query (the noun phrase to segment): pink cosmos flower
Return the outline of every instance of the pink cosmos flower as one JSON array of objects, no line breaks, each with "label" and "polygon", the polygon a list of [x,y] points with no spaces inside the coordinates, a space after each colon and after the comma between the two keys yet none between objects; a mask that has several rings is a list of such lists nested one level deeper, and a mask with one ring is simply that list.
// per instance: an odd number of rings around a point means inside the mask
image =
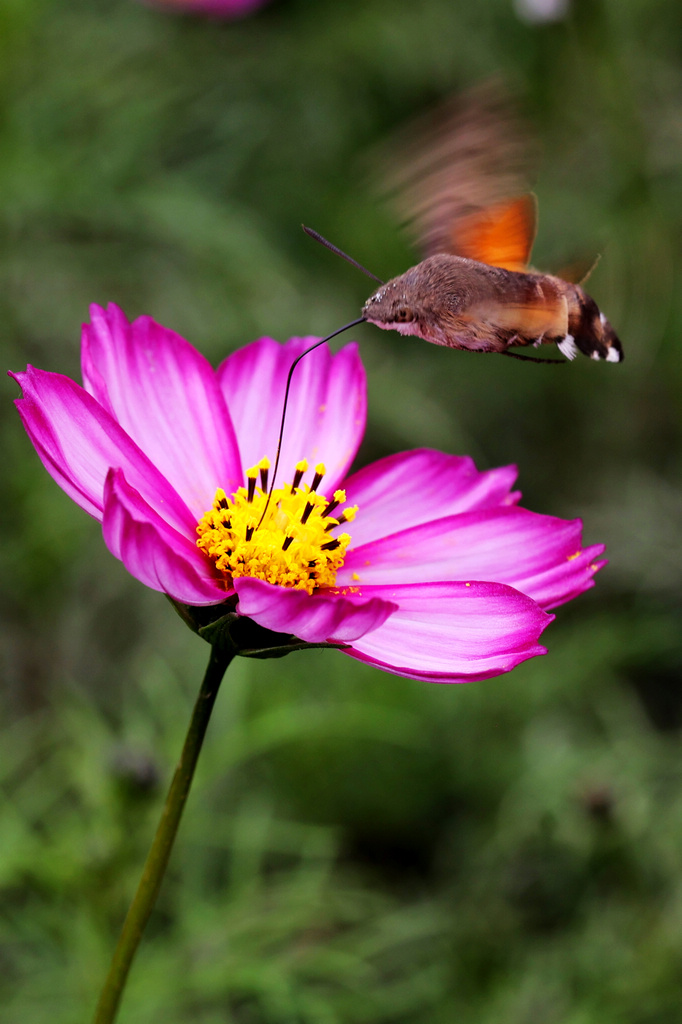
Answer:
[{"label": "pink cosmos flower", "polygon": [[323,345],[304,359],[294,373],[278,478],[265,515],[270,458],[274,457],[287,372],[294,358],[317,339],[296,337],[283,345],[265,337],[230,355],[216,371],[187,341],[145,316],[131,323],[113,304],[106,311],[94,305],[82,337],[83,388],[65,376],[33,368],[14,375],[24,394],[16,403],[26,429],[46,469],[73,500],[102,523],[104,542],[134,577],[182,605],[230,608],[266,629],[308,642],[344,644],[346,654],[397,674],[440,682],[462,682],[496,675],[545,650],[537,639],[553,617],[546,612],[590,587],[603,546],[581,547],[581,525],[518,508],[514,466],[479,472],[469,458],[422,449],[389,456],[346,477],[364,431],[366,412],[365,376],[355,343],[334,355]]}]

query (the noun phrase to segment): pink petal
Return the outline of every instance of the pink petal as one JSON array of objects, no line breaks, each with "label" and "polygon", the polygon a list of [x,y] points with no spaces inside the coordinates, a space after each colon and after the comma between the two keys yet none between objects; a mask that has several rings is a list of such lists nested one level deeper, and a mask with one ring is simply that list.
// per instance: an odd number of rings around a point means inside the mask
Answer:
[{"label": "pink petal", "polygon": [[[326,343],[303,358],[294,371],[288,402],[278,481],[291,481],[296,463],[305,457],[309,463],[308,483],[312,477],[315,465],[321,461],[325,464],[327,473],[321,489],[329,496],[336,488],[353,460],[364,431],[366,416],[366,384],[364,370],[354,343],[332,356]],[[237,434],[244,467],[248,468],[267,455],[274,464],[287,375],[294,359],[317,341],[314,337],[292,339],[284,346],[269,338],[261,339],[231,354],[218,369],[218,375]]]},{"label": "pink petal", "polygon": [[121,561],[134,577],[150,588],[167,594],[177,601],[193,606],[210,605],[222,602],[229,596],[210,563],[202,554],[194,542],[168,526],[127,482],[122,470],[111,470],[106,479],[103,530],[104,540],[112,554]]},{"label": "pink petal", "polygon": [[546,653],[546,649],[537,644],[538,637],[553,618],[541,610],[531,599],[504,585],[471,581],[458,583],[435,583],[385,587],[362,587],[362,598],[376,597],[397,603],[399,608],[383,625],[354,642],[347,654],[400,675],[439,682],[464,682],[488,677],[507,672],[526,659]]},{"label": "pink petal", "polygon": [[366,600],[350,588],[343,597],[332,591],[320,591],[311,596],[302,590],[277,586],[258,579],[243,577],[233,580],[239,598],[238,611],[264,627],[277,632],[290,633],[309,643],[331,642],[349,643],[382,625],[396,608],[392,602],[379,596]]},{"label": "pink petal", "polygon": [[338,584],[378,585],[476,579],[505,583],[528,595],[545,609],[561,604],[593,585],[592,577],[599,566],[594,559],[604,551],[603,545],[581,549],[581,520],[568,521],[534,513],[518,507],[501,507],[453,516],[407,530],[348,551],[344,565],[338,576]]},{"label": "pink petal", "polygon": [[163,519],[186,535],[192,535],[196,525],[195,518],[170,485],[138,447],[95,399],[69,378],[28,366],[25,373],[10,374],[20,384],[23,394],[16,404],[26,430],[47,471],[73,500],[100,521],[104,508],[103,490],[108,470],[112,467],[123,468],[131,484]]},{"label": "pink petal", "polygon": [[479,472],[470,458],[450,455],[429,449],[419,449],[386,457],[360,470],[344,482],[349,504],[358,504],[360,510],[350,530],[354,547],[417,525],[462,512],[515,504],[519,497],[518,492],[509,492],[517,474],[516,467],[510,466]]},{"label": "pink petal", "polygon": [[218,486],[231,494],[243,481],[235,433],[214,372],[207,360],[179,335],[142,316],[130,324],[120,309],[113,304],[105,311],[96,305],[91,307],[91,325],[84,325],[82,339],[82,366],[84,386],[112,415],[178,492],[197,518],[210,508]]}]

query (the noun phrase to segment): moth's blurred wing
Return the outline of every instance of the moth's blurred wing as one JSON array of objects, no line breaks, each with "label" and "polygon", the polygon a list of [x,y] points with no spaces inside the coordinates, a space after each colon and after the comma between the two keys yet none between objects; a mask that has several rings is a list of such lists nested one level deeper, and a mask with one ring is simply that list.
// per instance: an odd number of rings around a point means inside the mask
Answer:
[{"label": "moth's blurred wing", "polygon": [[510,202],[503,202],[456,219],[451,226],[451,237],[450,252],[480,262],[514,271],[525,271],[529,263],[537,225],[537,203],[534,194],[528,194]]},{"label": "moth's blurred wing", "polygon": [[[523,203],[531,205],[527,196],[531,183],[530,167],[536,162],[528,133],[516,113],[509,97],[499,82],[492,81],[452,100],[427,117],[409,125],[382,147],[374,159],[375,175],[397,214],[427,256],[445,252],[461,255],[462,235],[466,234],[470,243],[473,235],[474,218],[486,211],[524,196]],[[514,215],[508,213],[508,221],[525,222],[528,236],[528,210],[519,208]]]},{"label": "moth's blurred wing", "polygon": [[555,272],[555,275],[565,281],[583,286],[588,280],[599,263],[601,259],[601,253],[595,257],[587,258],[574,261]]}]

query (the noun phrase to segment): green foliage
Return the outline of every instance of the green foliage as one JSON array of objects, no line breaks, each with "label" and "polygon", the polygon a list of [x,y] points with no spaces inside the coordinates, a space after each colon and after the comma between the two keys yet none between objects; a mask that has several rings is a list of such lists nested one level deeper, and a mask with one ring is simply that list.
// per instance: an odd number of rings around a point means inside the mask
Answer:
[{"label": "green foliage", "polygon": [[[333,652],[306,652],[275,663],[238,663],[223,686],[166,884],[126,992],[121,1023],[357,1024],[677,1024],[681,1016],[682,672],[679,513],[682,505],[680,327],[682,7],[669,0],[573,0],[567,21],[534,27],[519,20],[510,1],[425,0],[420,4],[278,0],[247,20],[224,24],[164,14],[130,0],[7,0],[0,10],[0,320],[6,366],[36,365],[78,376],[78,332],[89,302],[117,301],[131,317],[145,312],[186,336],[215,362],[255,336],[326,333],[355,316],[372,285],[303,236],[299,222],[310,223],[383,277],[401,271],[415,258],[364,180],[365,153],[388,132],[440,98],[500,70],[519,89],[543,146],[537,266],[551,268],[603,251],[589,287],[624,340],[623,367],[581,361],[555,370],[448,351],[363,326],[358,332],[369,376],[371,419],[362,459],[422,444],[473,454],[481,468],[516,461],[527,506],[566,517],[584,516],[587,542],[606,541],[611,564],[546,633],[550,655],[503,678],[461,688],[435,687],[382,675]],[[8,381],[0,419],[4,455],[0,576],[3,729],[0,755],[0,1021],[59,1024],[88,1018],[148,845],[208,652],[158,595],[143,591],[106,552],[97,527],[54,486],[38,462],[10,405],[16,388]]]},{"label": "green foliage", "polygon": [[[303,1024],[445,1021],[673,1021],[678,1010],[682,778],[676,741],[655,732],[617,664],[635,664],[656,637],[661,650],[676,653],[670,623],[596,616],[556,630],[553,658],[525,666],[507,678],[457,689],[419,686],[360,667],[350,673],[341,654],[308,651],[280,662],[240,662],[232,669],[217,707],[173,862],[126,995],[123,1021],[294,1021]],[[3,838],[0,859],[3,1020],[68,1021],[87,1017],[147,847],[193,697],[185,679],[199,674],[202,646],[169,663],[150,656],[137,665],[113,716],[102,715],[84,692],[56,688],[51,706],[7,728],[2,738]]]}]

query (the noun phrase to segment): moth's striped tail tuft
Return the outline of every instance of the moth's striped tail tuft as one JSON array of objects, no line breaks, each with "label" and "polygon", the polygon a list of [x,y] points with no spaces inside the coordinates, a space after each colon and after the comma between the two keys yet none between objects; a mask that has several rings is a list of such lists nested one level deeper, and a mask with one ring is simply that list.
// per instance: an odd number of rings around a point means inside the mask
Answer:
[{"label": "moth's striped tail tuft", "polygon": [[557,342],[557,346],[566,358],[573,359],[579,352],[593,359],[617,363],[622,361],[624,357],[621,342],[604,314],[600,312],[594,300],[576,285],[574,299],[569,305],[569,332],[565,337]]}]

